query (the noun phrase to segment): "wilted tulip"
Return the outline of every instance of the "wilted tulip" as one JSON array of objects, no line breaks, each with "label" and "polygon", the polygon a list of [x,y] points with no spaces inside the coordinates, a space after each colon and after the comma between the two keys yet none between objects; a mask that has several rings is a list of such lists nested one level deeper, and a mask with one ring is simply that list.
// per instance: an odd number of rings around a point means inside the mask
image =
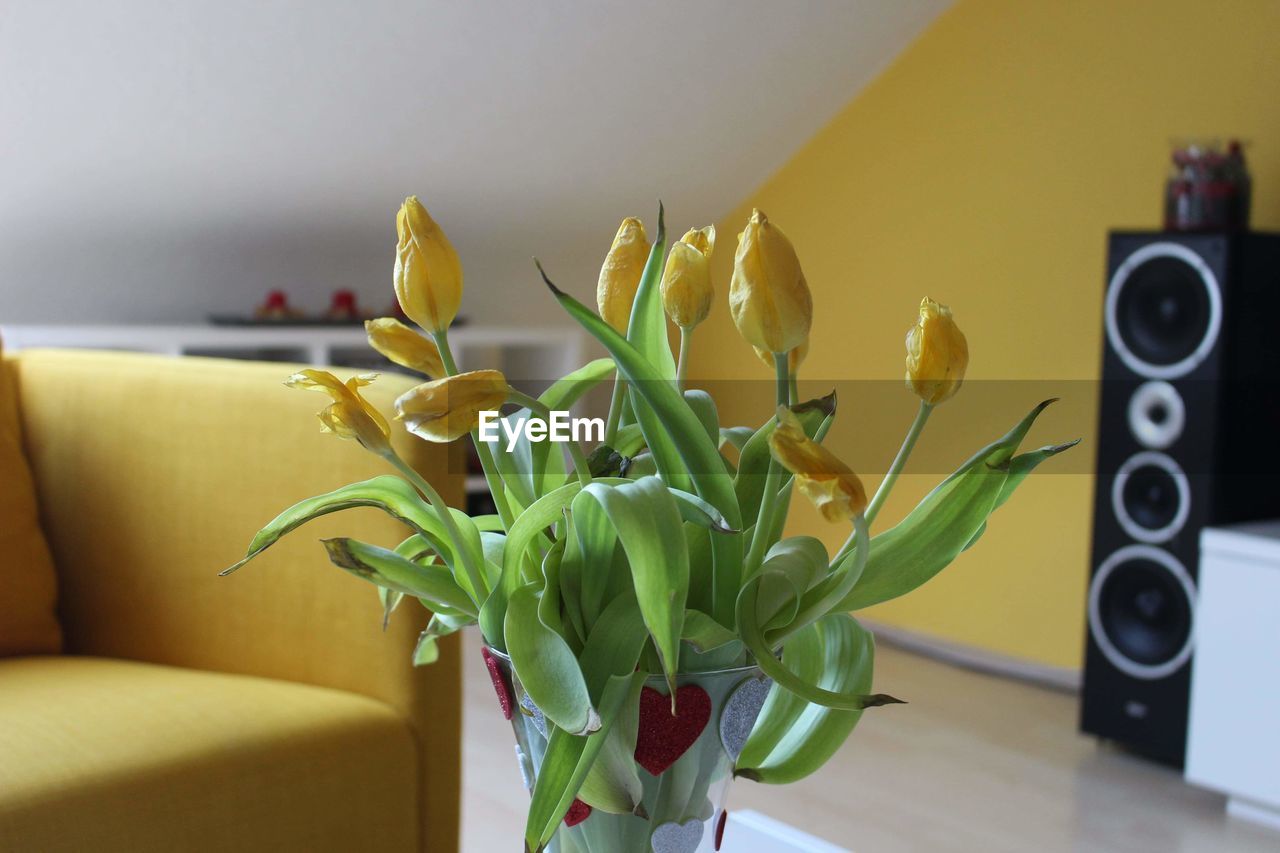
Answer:
[{"label": "wilted tulip", "polygon": [[851,520],[857,515],[864,512],[868,504],[866,492],[858,476],[847,466],[825,448],[807,436],[798,418],[787,407],[778,407],[779,424],[768,438],[772,457],[794,475],[796,485],[802,494],[811,500],[827,521]]},{"label": "wilted tulip", "polygon": [[366,333],[371,346],[388,359],[401,366],[432,377],[439,377],[445,374],[438,348],[433,342],[394,318],[379,318],[365,322]]},{"label": "wilted tulip", "polygon": [[908,387],[927,404],[935,405],[948,399],[960,389],[968,363],[967,341],[953,319],[950,309],[926,297],[921,302],[917,323],[909,329],[906,338],[906,380]]},{"label": "wilted tulip", "polygon": [[396,219],[398,239],[394,278],[394,285],[397,298],[405,314],[429,333],[446,330],[457,314],[462,294],[463,272],[458,256],[444,233],[415,196],[409,196],[403,204]]},{"label": "wilted tulip", "polygon": [[436,380],[419,385],[400,396],[396,401],[397,419],[403,421],[408,431],[429,441],[444,443],[456,440],[478,426],[480,412],[498,410],[508,397],[510,389],[502,373],[495,370],[479,370]]},{"label": "wilted tulip", "polygon": [[354,439],[368,449],[380,454],[390,452],[389,436],[390,432],[386,419],[358,392],[359,388],[372,382],[377,374],[362,374],[351,378],[345,384],[332,373],[316,369],[305,369],[287,378],[285,383],[287,387],[327,393],[335,402],[319,414],[323,431],[333,433],[343,438]]},{"label": "wilted tulip", "polygon": [[716,232],[713,224],[702,229],[691,229],[672,248],[668,256],[661,282],[661,295],[665,311],[674,324],[685,330],[691,329],[703,321],[709,313],[714,293],[710,278],[709,260],[714,248]]},{"label": "wilted tulip", "polygon": [[627,333],[632,306],[650,251],[650,246],[642,221],[630,217],[623,220],[601,268],[598,281],[597,298],[600,316],[612,327],[621,334]]},{"label": "wilted tulip", "polygon": [[752,345],[773,353],[787,353],[807,341],[812,318],[812,299],[796,253],[788,238],[758,210],[754,210],[750,219],[739,239],[730,289],[730,309],[736,326],[745,339]]}]

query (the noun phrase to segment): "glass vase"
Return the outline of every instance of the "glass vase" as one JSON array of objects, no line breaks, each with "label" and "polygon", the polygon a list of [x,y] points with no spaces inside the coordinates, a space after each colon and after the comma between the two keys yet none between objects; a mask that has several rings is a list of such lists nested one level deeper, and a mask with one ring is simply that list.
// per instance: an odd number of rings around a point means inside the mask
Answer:
[{"label": "glass vase", "polygon": [[[727,813],[725,806],[735,764],[772,684],[755,666],[678,674],[675,716],[671,712],[670,690],[661,675],[648,678],[637,701],[623,708],[614,726],[623,726],[628,749],[634,743],[632,758],[642,793],[634,813],[613,814],[576,800],[546,849],[551,853],[704,853],[721,850]],[[527,789],[532,790],[547,747],[547,723],[522,687],[505,655],[485,648],[485,661],[516,738],[515,758]]]}]

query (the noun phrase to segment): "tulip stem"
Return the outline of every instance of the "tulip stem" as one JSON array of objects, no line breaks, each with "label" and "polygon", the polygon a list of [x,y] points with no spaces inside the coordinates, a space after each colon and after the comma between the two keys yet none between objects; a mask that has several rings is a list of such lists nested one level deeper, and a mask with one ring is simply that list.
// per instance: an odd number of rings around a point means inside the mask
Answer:
[{"label": "tulip stem", "polygon": [[[514,522],[514,515],[507,500],[504,483],[497,469],[488,444],[480,440],[477,430],[470,430],[470,436],[477,453],[487,485],[492,496],[497,512],[505,530],[509,530]],[[431,333],[441,357],[441,361],[447,376],[454,376],[459,372],[447,339],[447,329]]]},{"label": "tulip stem", "polygon": [[[771,454],[762,497],[744,568],[743,580],[749,579],[758,571],[763,561],[766,548],[770,545],[769,540],[774,522],[775,507],[778,502],[783,469]],[[775,354],[776,382],[776,398],[778,406],[786,406],[789,398],[789,360],[787,354]]]},{"label": "tulip stem", "polygon": [[691,344],[692,336],[692,328],[679,327],[680,332],[679,355],[677,365],[677,374],[676,378],[678,390],[683,390]]},{"label": "tulip stem", "polygon": [[[579,480],[583,486],[588,485],[592,479],[585,453],[578,440],[571,440],[566,443]],[[512,389],[509,394],[508,399],[527,408],[542,417],[549,420],[551,416],[550,408],[539,400],[527,394]]]},{"label": "tulip stem", "polygon": [[489,592],[487,585],[469,550],[465,546],[465,541],[448,505],[430,483],[393,451],[390,450],[383,456],[396,468],[403,473],[418,490],[422,493],[439,517],[454,547],[455,558],[460,559],[475,594],[478,598],[477,606],[483,603]]},{"label": "tulip stem", "polygon": [[887,474],[880,484],[865,513],[867,524],[871,524],[886,500],[914,447],[934,406],[922,400],[917,414]]},{"label": "tulip stem", "polygon": [[626,381],[618,374],[615,379],[606,426],[604,443],[612,448],[615,442],[625,398]]}]

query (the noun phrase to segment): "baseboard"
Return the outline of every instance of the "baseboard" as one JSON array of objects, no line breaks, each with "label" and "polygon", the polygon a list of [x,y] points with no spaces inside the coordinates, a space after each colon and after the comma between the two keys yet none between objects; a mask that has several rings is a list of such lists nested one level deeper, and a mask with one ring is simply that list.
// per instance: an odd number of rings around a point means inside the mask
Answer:
[{"label": "baseboard", "polygon": [[897,648],[957,666],[988,674],[1015,679],[1065,692],[1079,692],[1082,677],[1080,669],[1042,664],[933,636],[897,626],[863,620],[864,625],[873,631],[878,641]]}]

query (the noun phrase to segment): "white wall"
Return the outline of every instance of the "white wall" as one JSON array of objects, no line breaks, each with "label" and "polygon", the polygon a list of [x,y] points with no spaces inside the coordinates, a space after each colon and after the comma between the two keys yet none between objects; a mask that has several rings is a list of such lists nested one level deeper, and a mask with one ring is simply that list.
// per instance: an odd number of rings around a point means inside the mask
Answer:
[{"label": "white wall", "polygon": [[650,224],[659,194],[666,200],[677,233],[721,216],[806,140],[946,4],[941,0],[817,0],[802,4],[753,1],[493,0],[484,3],[122,0],[114,2],[6,0],[0,31],[0,322],[199,320],[205,313],[247,311],[269,288],[284,287],[306,308],[320,309],[334,288],[354,288],[374,306],[386,301],[392,256],[392,215],[405,194],[418,193],[454,239],[469,274],[468,312],[483,320],[512,321],[556,316],[532,275],[529,259],[536,252],[572,290],[589,297],[596,267],[621,216],[642,214]]}]

